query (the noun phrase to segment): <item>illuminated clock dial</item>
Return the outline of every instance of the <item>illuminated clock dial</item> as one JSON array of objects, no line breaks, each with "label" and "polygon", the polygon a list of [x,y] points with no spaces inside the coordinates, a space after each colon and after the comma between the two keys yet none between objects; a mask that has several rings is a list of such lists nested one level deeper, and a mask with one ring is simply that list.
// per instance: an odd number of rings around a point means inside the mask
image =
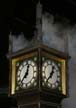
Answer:
[{"label": "illuminated clock dial", "polygon": [[[18,68],[17,75],[17,81],[18,85],[22,88],[27,88],[31,86],[32,84],[36,83],[35,81],[37,77],[37,66],[35,62],[31,60],[24,60]],[[35,84],[35,85],[36,85],[37,84]]]},{"label": "illuminated clock dial", "polygon": [[58,87],[60,83],[60,72],[59,65],[61,64],[58,64],[54,61],[50,60],[46,60],[46,62],[45,60],[42,66],[42,71],[43,85],[45,85],[46,83],[47,86],[53,89]]}]

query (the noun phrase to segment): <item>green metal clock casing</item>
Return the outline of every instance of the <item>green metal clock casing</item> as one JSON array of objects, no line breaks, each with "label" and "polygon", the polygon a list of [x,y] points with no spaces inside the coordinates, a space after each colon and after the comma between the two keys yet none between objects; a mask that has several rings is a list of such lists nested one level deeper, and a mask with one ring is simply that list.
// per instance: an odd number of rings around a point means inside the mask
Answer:
[{"label": "green metal clock casing", "polygon": [[39,46],[38,46],[34,48],[28,50],[28,52],[26,49],[25,53],[22,53],[12,57],[11,60],[11,72],[10,77],[11,75],[10,93],[12,94],[16,94],[17,92],[24,91],[24,92],[35,89],[36,87],[36,90],[43,91],[51,93],[53,92],[55,93],[59,93],[63,95],[67,95],[67,91],[66,88],[67,84],[66,79],[66,70],[67,60],[65,55],[64,57],[64,54],[58,51],[47,47],[48,46],[41,45]]},{"label": "green metal clock casing", "polygon": [[53,54],[49,52],[49,53],[45,51],[42,51],[42,87],[47,90],[51,90],[51,93],[53,91],[57,93],[62,93],[60,94],[66,95],[66,65],[67,61],[66,63],[66,58],[59,56],[59,53],[57,56],[55,53]]},{"label": "green metal clock casing", "polygon": [[11,66],[12,69],[11,80],[12,78],[11,83],[12,83],[11,86],[11,94],[15,94],[17,92],[30,89],[33,88],[35,88],[37,86],[38,78],[37,80],[38,74],[38,68],[37,61],[38,57],[37,56],[37,52],[32,52],[32,53],[21,55],[12,59],[11,64],[12,62],[12,68]]}]

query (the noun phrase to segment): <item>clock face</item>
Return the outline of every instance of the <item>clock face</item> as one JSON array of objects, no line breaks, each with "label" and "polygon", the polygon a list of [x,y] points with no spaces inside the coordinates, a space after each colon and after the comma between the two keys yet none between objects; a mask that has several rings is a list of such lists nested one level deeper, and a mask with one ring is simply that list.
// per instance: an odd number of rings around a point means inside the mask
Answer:
[{"label": "clock face", "polygon": [[61,77],[60,73],[61,74],[60,70],[60,66],[61,64],[56,62],[56,61],[51,60],[47,60],[43,62],[45,63],[42,64],[42,75],[43,83],[42,84],[47,86],[53,89],[57,88],[60,84],[60,79],[61,81],[60,75]]},{"label": "clock face", "polygon": [[18,86],[20,86],[22,88],[27,88],[31,86],[33,84],[35,86],[36,86],[37,72],[37,67],[36,63],[32,60],[25,60],[19,65],[20,64],[16,64],[20,66],[18,66],[17,75],[17,82]]}]

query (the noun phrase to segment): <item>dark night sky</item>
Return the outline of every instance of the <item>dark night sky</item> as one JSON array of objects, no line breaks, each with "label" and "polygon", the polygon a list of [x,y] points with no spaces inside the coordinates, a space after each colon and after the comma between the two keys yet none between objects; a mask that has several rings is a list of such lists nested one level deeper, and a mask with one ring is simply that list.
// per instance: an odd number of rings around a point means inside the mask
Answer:
[{"label": "dark night sky", "polygon": [[[16,32],[17,31],[25,31],[25,27],[27,30],[27,34],[29,30],[31,33],[31,29],[34,30],[35,20],[35,13],[34,15],[35,11],[35,3],[37,0],[36,1],[34,0],[25,0],[27,1],[26,3],[21,1],[20,3],[18,0],[3,0],[1,1],[0,2],[0,88],[3,87],[4,87],[8,86],[9,72],[9,63],[7,57],[6,59],[6,55],[8,52],[8,39],[9,31],[11,30]],[[63,17],[63,16],[71,20],[71,22],[76,22],[76,14],[75,16],[76,8],[76,4],[75,0],[42,0],[43,5],[46,7],[43,9],[48,11],[54,15],[58,14],[59,15]],[[15,19],[18,18],[25,22],[25,24],[22,24]],[[33,4],[32,5],[32,1],[35,1]],[[29,35],[31,36],[32,35],[30,34],[26,36],[30,36]]]},{"label": "dark night sky", "polygon": [[[27,4],[24,3],[26,2],[19,2],[16,0],[10,0],[12,1],[8,0],[6,1],[2,0],[4,1],[0,2],[0,67],[1,71],[0,72],[1,73],[0,78],[0,88],[2,88],[8,86],[9,76],[9,61],[6,56],[8,52],[8,36],[10,31],[12,30],[14,32],[19,32],[23,31],[24,33],[26,27],[27,29],[27,34],[28,32],[28,28],[30,32],[32,27],[33,30],[34,28],[32,26],[34,22],[35,21],[31,20],[36,18],[32,18],[35,17],[34,14],[35,12],[34,11],[35,9],[33,8],[34,4],[33,5],[31,1],[30,0],[30,5],[29,3],[27,0]],[[21,19],[25,24],[22,23],[16,20],[16,18]],[[27,10],[28,6],[29,8],[27,12]],[[28,13],[32,12],[31,13],[31,14]],[[24,15],[27,14],[26,16]],[[29,4],[29,6],[27,5]],[[29,19],[30,17],[31,19]]]}]

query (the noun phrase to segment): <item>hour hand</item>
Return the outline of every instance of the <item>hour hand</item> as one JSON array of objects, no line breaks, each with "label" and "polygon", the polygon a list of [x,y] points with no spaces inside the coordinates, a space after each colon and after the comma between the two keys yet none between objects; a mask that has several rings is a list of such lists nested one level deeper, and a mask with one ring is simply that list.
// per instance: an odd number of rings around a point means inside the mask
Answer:
[{"label": "hour hand", "polygon": [[49,78],[52,78],[54,71],[52,69],[52,73],[51,71]]},{"label": "hour hand", "polygon": [[55,71],[52,71],[49,76],[47,80],[47,83],[49,79],[53,77],[52,76],[54,72]]},{"label": "hour hand", "polygon": [[25,79],[28,75],[28,69],[25,73],[24,77]]},{"label": "hour hand", "polygon": [[52,72],[50,72],[50,74],[47,80],[48,81],[51,77],[52,79],[52,77],[54,73],[54,65],[52,68]]}]

